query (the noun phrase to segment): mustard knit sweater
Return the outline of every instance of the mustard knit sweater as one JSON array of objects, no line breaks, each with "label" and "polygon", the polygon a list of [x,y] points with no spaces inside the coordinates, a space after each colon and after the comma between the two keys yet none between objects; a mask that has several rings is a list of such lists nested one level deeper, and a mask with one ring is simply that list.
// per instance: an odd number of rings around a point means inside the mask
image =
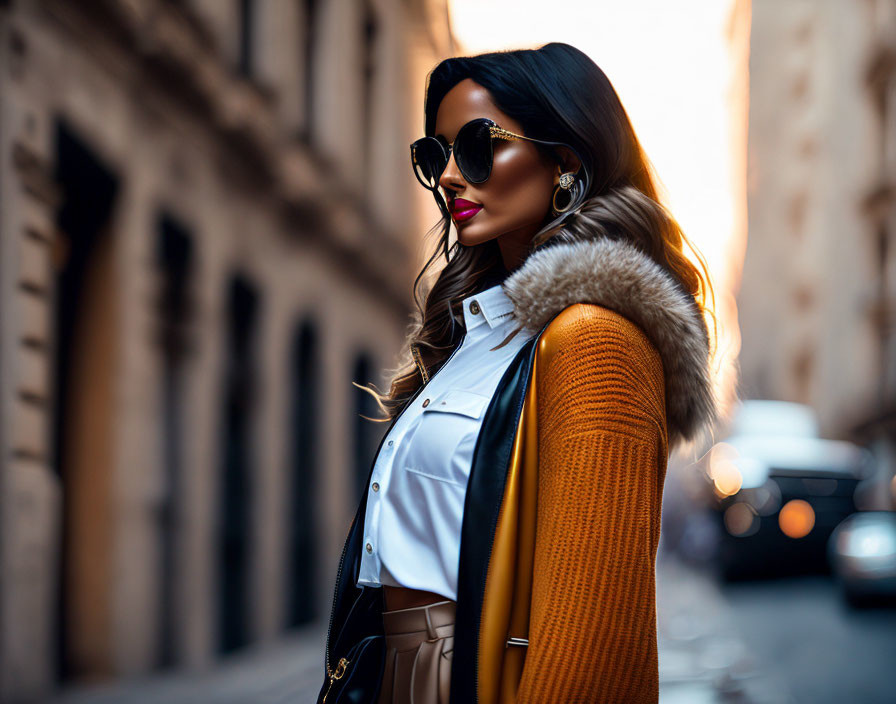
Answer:
[{"label": "mustard knit sweater", "polygon": [[538,375],[539,471],[533,586],[528,649],[516,702],[537,704],[583,702],[658,702],[658,661],[656,628],[655,561],[660,532],[661,498],[666,469],[668,441],[665,408],[663,364],[659,353],[638,326],[608,308],[583,304],[578,315],[561,326],[555,351]]}]

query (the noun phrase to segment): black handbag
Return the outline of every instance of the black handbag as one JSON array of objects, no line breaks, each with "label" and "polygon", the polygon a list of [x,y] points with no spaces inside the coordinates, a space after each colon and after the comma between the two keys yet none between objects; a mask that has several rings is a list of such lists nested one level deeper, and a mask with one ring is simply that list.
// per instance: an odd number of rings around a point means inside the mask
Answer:
[{"label": "black handbag", "polygon": [[385,655],[385,635],[370,635],[362,639],[352,647],[346,655],[339,660],[334,671],[327,674],[329,679],[320,704],[373,704],[372,696],[378,691],[381,684]]},{"label": "black handbag", "polygon": [[327,673],[318,697],[318,704],[374,704],[381,686],[386,653],[385,636],[382,627],[382,589],[361,588],[350,609],[335,641],[334,654],[344,653]]}]

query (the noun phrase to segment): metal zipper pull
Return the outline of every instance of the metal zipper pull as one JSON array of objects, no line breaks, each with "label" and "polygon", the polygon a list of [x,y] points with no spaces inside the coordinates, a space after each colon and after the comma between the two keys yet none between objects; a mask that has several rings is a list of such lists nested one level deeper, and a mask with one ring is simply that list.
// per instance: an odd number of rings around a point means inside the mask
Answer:
[{"label": "metal zipper pull", "polygon": [[330,682],[327,691],[322,700],[322,704],[325,702],[335,680],[341,679],[345,673],[346,667],[349,661],[344,657],[340,659],[335,672],[330,673],[328,669],[328,675],[330,678]]},{"label": "metal zipper pull", "polygon": [[511,637],[505,644],[505,648],[511,645],[520,646],[528,646],[529,642],[528,639],[524,638],[515,637]]}]

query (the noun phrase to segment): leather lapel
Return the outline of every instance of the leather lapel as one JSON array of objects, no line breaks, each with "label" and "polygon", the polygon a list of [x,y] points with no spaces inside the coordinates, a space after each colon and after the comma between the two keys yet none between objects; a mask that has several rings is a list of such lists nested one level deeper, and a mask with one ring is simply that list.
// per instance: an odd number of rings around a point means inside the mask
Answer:
[{"label": "leather lapel", "polygon": [[494,537],[504,492],[508,466],[513,448],[516,430],[540,336],[550,321],[537,334],[523,345],[503,375],[486,410],[473,456],[466,494],[460,546],[455,633],[455,652],[453,657],[450,704],[469,704],[478,701],[478,670],[480,623],[486,580]]}]

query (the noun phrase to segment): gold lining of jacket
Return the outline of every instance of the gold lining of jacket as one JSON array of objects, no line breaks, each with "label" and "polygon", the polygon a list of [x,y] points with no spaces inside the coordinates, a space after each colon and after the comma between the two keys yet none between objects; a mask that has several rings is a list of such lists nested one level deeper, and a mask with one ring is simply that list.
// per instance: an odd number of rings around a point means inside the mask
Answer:
[{"label": "gold lining of jacket", "polygon": [[478,671],[478,701],[482,704],[509,704],[515,701],[525,662],[527,647],[508,647],[528,638],[535,542],[538,471],[538,369],[549,362],[558,345],[553,331],[563,324],[563,317],[581,314],[574,305],[556,316],[538,340],[527,389],[516,430],[487,574],[484,600],[480,617]]}]

